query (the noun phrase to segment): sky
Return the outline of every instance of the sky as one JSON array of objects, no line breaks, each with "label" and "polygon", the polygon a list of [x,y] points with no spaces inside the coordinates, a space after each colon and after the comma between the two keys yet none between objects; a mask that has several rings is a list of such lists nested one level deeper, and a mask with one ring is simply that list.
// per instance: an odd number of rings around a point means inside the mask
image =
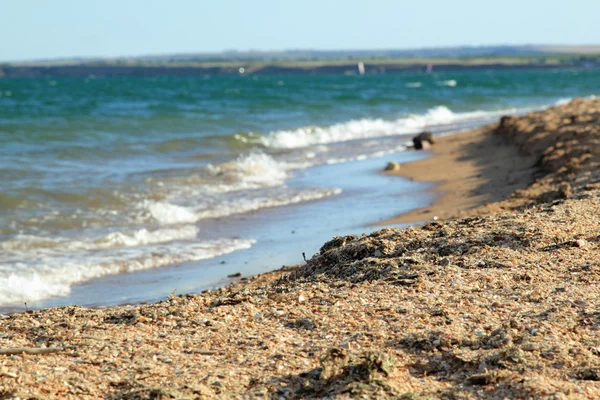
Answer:
[{"label": "sky", "polygon": [[80,57],[106,57],[205,52],[218,52],[226,50],[345,49],[395,49],[471,45],[525,44],[600,44],[600,0],[492,0],[259,0],[0,0],[0,61],[14,61]]}]

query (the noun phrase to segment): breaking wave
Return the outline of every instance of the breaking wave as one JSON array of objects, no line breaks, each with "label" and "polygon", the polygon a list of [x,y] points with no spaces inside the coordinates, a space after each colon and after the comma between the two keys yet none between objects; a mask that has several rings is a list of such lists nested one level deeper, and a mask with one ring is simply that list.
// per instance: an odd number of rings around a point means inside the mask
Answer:
[{"label": "breaking wave", "polygon": [[291,149],[323,144],[342,142],[352,140],[408,134],[414,133],[425,128],[471,121],[490,119],[515,110],[461,112],[455,113],[445,106],[438,106],[428,110],[425,114],[414,114],[394,120],[374,119],[366,119],[354,120],[325,127],[313,126],[307,126],[291,130],[274,131],[261,138],[262,144],[267,147],[281,149]]},{"label": "breaking wave", "polygon": [[[0,304],[6,304],[37,301],[52,297],[69,295],[72,285],[103,276],[156,268],[184,262],[206,259],[251,247],[255,240],[233,239],[220,239],[203,242],[187,240],[168,241],[173,235],[167,231],[167,237],[140,232],[137,236],[117,235],[105,240],[113,240],[118,247],[111,247],[107,244],[98,246],[101,250],[92,250],[89,243],[71,246],[81,249],[66,253],[62,247],[31,248],[24,251],[9,251],[4,254],[5,258],[0,265]],[[189,235],[194,231],[189,229],[182,236]]]}]

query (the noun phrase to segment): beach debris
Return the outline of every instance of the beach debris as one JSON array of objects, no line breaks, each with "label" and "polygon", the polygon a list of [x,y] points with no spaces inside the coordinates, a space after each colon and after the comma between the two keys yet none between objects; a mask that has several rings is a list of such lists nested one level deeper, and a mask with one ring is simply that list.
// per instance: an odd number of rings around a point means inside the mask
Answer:
[{"label": "beach debris", "polygon": [[352,398],[364,398],[397,397],[399,393],[389,385],[385,383],[384,379],[389,376],[393,369],[394,360],[384,353],[375,351],[367,351],[359,355],[353,354],[342,348],[335,347],[329,349],[320,360],[320,367],[311,370],[298,375],[294,380],[292,388],[296,388],[293,393],[294,398],[331,398],[350,393]]},{"label": "beach debris", "polygon": [[592,381],[596,381],[596,382],[600,381],[600,368],[583,368],[575,371],[571,374],[573,378],[578,379],[576,380]]},{"label": "beach debris", "polygon": [[414,147],[416,150],[427,149],[433,145],[434,143],[434,136],[432,132],[428,131],[423,131],[412,139]]},{"label": "beach debris", "polygon": [[230,274],[226,277],[231,278],[238,278],[242,276],[241,272],[236,272],[232,274]]},{"label": "beach debris", "polygon": [[289,327],[297,329],[301,329],[312,330],[316,328],[317,326],[312,319],[308,318],[299,318],[287,324]]},{"label": "beach debris", "polygon": [[466,379],[467,383],[471,384],[472,385],[481,385],[479,386],[487,385],[496,381],[497,381],[497,377],[493,374],[489,373],[477,373],[479,374],[474,374],[470,376]]}]

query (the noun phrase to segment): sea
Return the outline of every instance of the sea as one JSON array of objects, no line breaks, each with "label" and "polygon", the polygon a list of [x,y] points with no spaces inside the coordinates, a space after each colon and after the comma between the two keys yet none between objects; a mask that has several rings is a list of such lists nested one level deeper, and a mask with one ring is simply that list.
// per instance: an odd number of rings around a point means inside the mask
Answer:
[{"label": "sea", "polygon": [[600,94],[600,70],[538,69],[351,75],[193,76],[0,79],[0,312],[73,304],[95,306],[155,301],[174,293],[193,293],[227,284],[229,275],[240,273],[242,277],[300,263],[318,251],[320,246],[335,235],[368,233],[379,228],[376,223],[433,201],[430,185],[380,173],[389,161],[406,162],[428,156],[425,152],[406,151],[412,136],[426,129],[442,136],[498,120],[502,115],[517,114]]}]

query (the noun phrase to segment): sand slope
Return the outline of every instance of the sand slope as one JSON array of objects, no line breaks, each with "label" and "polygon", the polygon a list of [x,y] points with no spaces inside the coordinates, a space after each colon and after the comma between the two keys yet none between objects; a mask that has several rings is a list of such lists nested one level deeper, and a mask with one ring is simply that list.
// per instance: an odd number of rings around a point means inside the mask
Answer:
[{"label": "sand slope", "polygon": [[464,215],[477,206],[506,199],[517,190],[526,188],[533,180],[535,171],[534,165],[537,160],[534,156],[521,153],[517,147],[511,144],[502,136],[494,134],[496,124],[477,129],[439,138],[431,150],[432,157],[402,165],[399,171],[385,173],[392,175],[397,175],[418,181],[430,181],[438,183],[433,190],[440,193],[433,204],[386,221],[380,222],[376,225],[384,225],[411,222],[429,221],[436,217],[444,219],[454,216]]}]

